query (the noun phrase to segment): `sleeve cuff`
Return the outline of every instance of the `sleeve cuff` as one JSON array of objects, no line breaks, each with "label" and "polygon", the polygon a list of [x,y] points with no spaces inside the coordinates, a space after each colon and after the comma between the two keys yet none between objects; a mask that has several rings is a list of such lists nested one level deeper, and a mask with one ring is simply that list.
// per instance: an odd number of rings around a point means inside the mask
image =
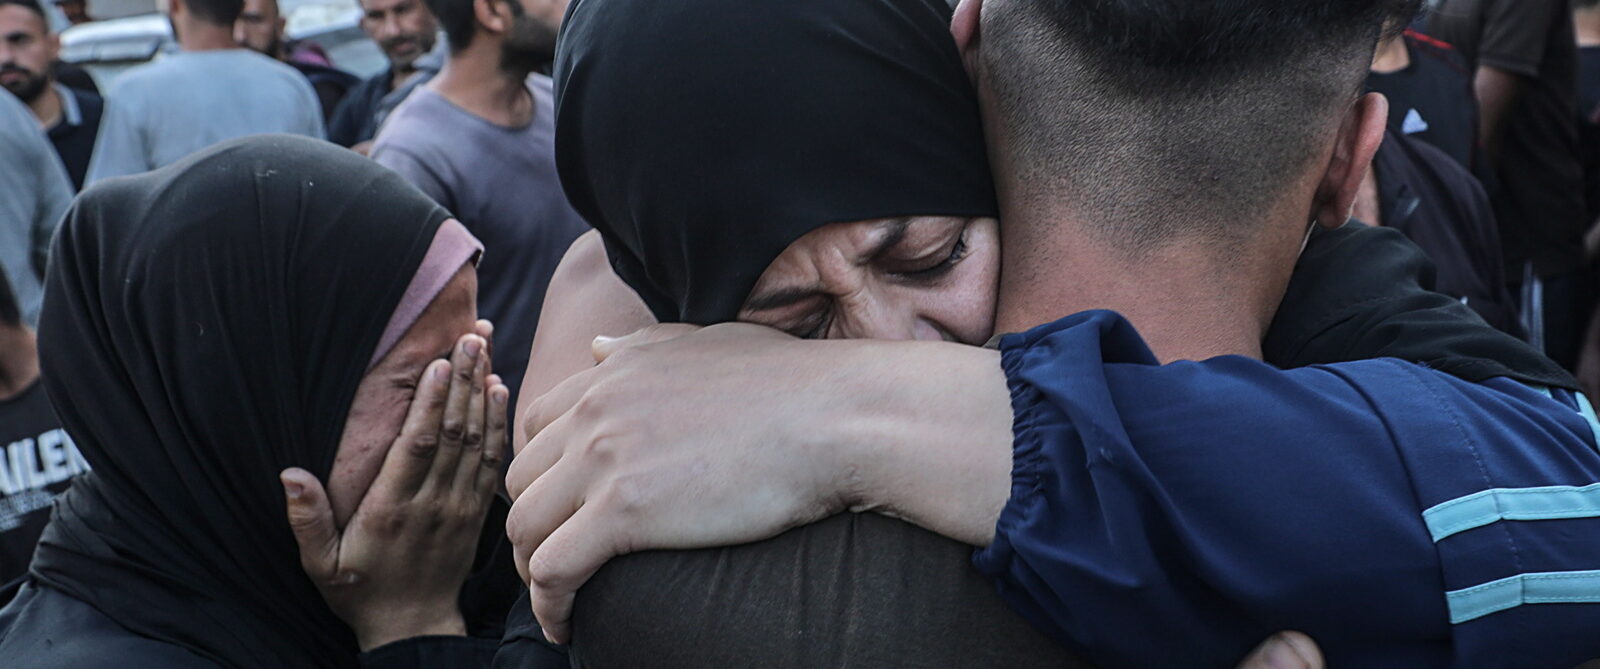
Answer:
[{"label": "sleeve cuff", "polygon": [[989,546],[975,550],[973,561],[975,567],[982,573],[993,576],[1005,573],[1014,554],[1009,538],[1027,518],[1042,484],[1042,472],[1047,464],[1042,451],[1042,441],[1035,431],[1040,407],[1044,401],[1038,389],[1020,380],[1018,373],[1025,363],[1027,349],[1023,340],[1013,338],[1003,343],[1011,346],[1002,346],[1002,366],[1007,379],[1013,413],[1013,463],[1011,495],[998,518],[993,540]]}]

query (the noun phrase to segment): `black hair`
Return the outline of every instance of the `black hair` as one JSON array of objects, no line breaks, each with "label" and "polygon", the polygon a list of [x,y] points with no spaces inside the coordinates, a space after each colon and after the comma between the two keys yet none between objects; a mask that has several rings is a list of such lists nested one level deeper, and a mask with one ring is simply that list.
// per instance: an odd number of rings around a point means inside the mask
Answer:
[{"label": "black hair", "polygon": [[48,33],[49,29],[49,21],[45,12],[40,4],[37,0],[0,0],[0,7],[11,5],[19,6],[36,14],[45,22],[45,28]]},{"label": "black hair", "polygon": [[1573,8],[1577,10],[1585,10],[1600,7],[1600,0],[1573,0]]},{"label": "black hair", "polygon": [[426,5],[435,17],[441,29],[446,35],[451,53],[458,53],[469,45],[476,31],[475,0],[425,0]]},{"label": "black hair", "polygon": [[199,19],[207,23],[222,26],[233,26],[242,12],[243,8],[243,0],[184,0],[185,7]]},{"label": "black hair", "polygon": [[[0,272],[0,325],[14,327],[22,325],[22,320],[19,305],[7,277],[4,272]],[[9,4],[22,4],[9,1],[0,2],[0,7]]]},{"label": "black hair", "polygon": [[983,63],[1001,127],[1017,167],[1015,179],[1056,184],[1108,239],[1128,249],[1149,249],[1181,237],[1243,239],[1248,231],[1225,221],[1249,218],[1275,204],[1292,180],[1300,177],[1329,131],[1329,121],[1359,94],[1375,46],[1386,24],[1409,20],[1421,8],[1418,0],[987,0],[983,28]]}]

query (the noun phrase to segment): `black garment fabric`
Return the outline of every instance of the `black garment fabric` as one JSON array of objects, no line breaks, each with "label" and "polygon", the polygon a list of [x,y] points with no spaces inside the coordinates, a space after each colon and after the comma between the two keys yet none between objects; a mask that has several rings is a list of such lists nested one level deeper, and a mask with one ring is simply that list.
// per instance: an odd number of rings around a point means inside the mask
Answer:
[{"label": "black garment fabric", "polygon": [[1585,180],[1586,212],[1585,220],[1591,225],[1600,218],[1600,46],[1588,46],[1579,48],[1578,110],[1578,122],[1580,134],[1580,153],[1582,157]]},{"label": "black garment fabric", "polygon": [[951,8],[945,0],[699,0],[690,4],[652,0],[577,0],[569,6],[556,57],[557,161],[563,186],[574,207],[602,234],[612,266],[662,321],[713,323],[732,319],[768,263],[802,235],[826,224],[915,215],[994,216],[997,212],[974,95],[950,34]]},{"label": "black garment fabric", "polygon": [[1471,382],[1504,377],[1536,385],[1578,390],[1578,384],[1567,371],[1523,341],[1489,327],[1472,310],[1456,299],[1434,291],[1436,270],[1424,252],[1397,230],[1350,223],[1336,230],[1315,231],[1294,272],[1284,298],[1263,342],[1264,360],[1282,368],[1390,357],[1418,363]]},{"label": "black garment fabric", "polygon": [[1586,228],[1582,165],[1579,155],[1576,109],[1577,50],[1569,0],[1443,0],[1430,15],[1429,35],[1453,44],[1477,67],[1491,67],[1521,76],[1524,90],[1508,113],[1495,168],[1500,187],[1491,193],[1499,223],[1508,277],[1519,282],[1525,263],[1532,262],[1536,276],[1547,278],[1580,270],[1584,264],[1582,238]]},{"label": "black garment fabric", "polygon": [[36,381],[16,395],[0,402],[0,511],[0,583],[9,583],[25,574],[39,537],[49,519],[52,501],[68,488],[73,477],[87,471],[89,467],[55,416],[42,384]]},{"label": "black garment fabric", "polygon": [[94,79],[85,69],[75,64],[57,60],[52,67],[54,80],[66,86],[98,95],[101,93]]},{"label": "black garment fabric", "polygon": [[304,75],[318,96],[325,122],[330,120],[346,95],[353,89],[362,83],[360,79],[354,75],[339,69],[319,64],[294,60],[290,60],[285,62]]},{"label": "black garment fabric", "polygon": [[62,89],[74,99],[79,114],[78,123],[71,123],[65,117],[46,132],[69,175],[75,191],[81,190],[89,162],[92,155],[104,110],[104,101],[97,93],[66,86]]},{"label": "black garment fabric", "polygon": [[1372,164],[1378,187],[1381,225],[1401,231],[1426,253],[1437,269],[1435,290],[1461,300],[1495,328],[1521,338],[1517,305],[1506,286],[1498,231],[1488,196],[1475,178],[1443,152],[1413,136],[1395,134],[1389,131]]},{"label": "black garment fabric", "polygon": [[376,114],[382,100],[390,91],[394,71],[390,68],[359,82],[348,90],[329,119],[327,125],[327,140],[341,146],[349,147],[374,138],[377,131]]},{"label": "black garment fabric", "polygon": [[1469,170],[1474,170],[1479,163],[1478,108],[1473,85],[1473,73],[1465,58],[1451,45],[1407,29],[1402,38],[1411,62],[1406,68],[1390,73],[1370,72],[1367,81],[1367,89],[1383,94],[1389,101],[1388,129],[1393,134],[1410,136],[1429,143]]},{"label": "black garment fabric", "polygon": [[[41,367],[52,404],[93,469],[61,497],[30,568],[33,580],[88,604],[132,634],[178,646],[215,664],[232,667],[353,667],[357,662],[356,639],[326,605],[300,567],[297,546],[285,518],[279,471],[301,466],[325,481],[337,450],[345,418],[377,341],[447,213],[392,172],[326,142],[290,136],[256,136],[217,145],[160,170],[96,184],[77,199],[56,237],[39,331]],[[20,666],[63,666],[51,657],[12,653],[10,643],[40,649],[21,634],[7,634],[0,653]],[[122,666],[108,655],[97,666]]]}]

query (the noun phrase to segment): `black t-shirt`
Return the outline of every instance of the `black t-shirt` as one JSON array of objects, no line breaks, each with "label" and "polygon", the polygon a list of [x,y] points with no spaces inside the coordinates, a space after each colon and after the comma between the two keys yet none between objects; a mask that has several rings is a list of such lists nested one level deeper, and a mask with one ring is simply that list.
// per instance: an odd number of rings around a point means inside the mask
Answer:
[{"label": "black t-shirt", "polygon": [[377,127],[376,114],[381,101],[391,90],[393,70],[387,69],[355,85],[347,91],[328,121],[327,132],[328,141],[347,147],[372,139],[376,133]]},{"label": "black t-shirt", "polygon": [[1370,73],[1367,82],[1368,89],[1385,95],[1390,104],[1388,128],[1391,133],[1413,137],[1429,143],[1469,170],[1475,169],[1478,163],[1478,112],[1471,69],[1464,57],[1450,45],[1409,30],[1403,39],[1411,61],[1406,68],[1390,73]]},{"label": "black t-shirt", "polygon": [[88,465],[55,416],[41,383],[36,381],[19,395],[0,403],[0,444],[5,446],[0,458],[0,583],[10,582],[25,573],[40,535],[49,519],[51,504],[55,497],[67,489],[73,477],[90,469]]},{"label": "black t-shirt", "polygon": [[1516,279],[1523,263],[1531,261],[1538,276],[1547,277],[1579,270],[1584,264],[1582,241],[1585,228],[1584,186],[1576,118],[1577,51],[1569,0],[1443,0],[1430,16],[1429,35],[1455,45],[1473,64],[1512,72],[1527,79],[1523,92],[1508,114],[1496,168],[1501,188],[1493,196],[1509,273]]},{"label": "black t-shirt", "polygon": [[82,189],[87,168],[97,137],[104,106],[102,98],[93,92],[62,86],[63,118],[48,130],[48,136],[67,171],[76,191]]},{"label": "black t-shirt", "polygon": [[1579,48],[1578,113],[1581,152],[1584,168],[1587,209],[1586,220],[1591,223],[1600,217],[1600,46],[1588,46]]},{"label": "black t-shirt", "polygon": [[1493,212],[1485,191],[1473,176],[1438,149],[1413,137],[1389,132],[1372,163],[1378,185],[1381,225],[1399,230],[1420,247],[1437,268],[1435,290],[1463,301],[1495,328],[1521,337],[1516,308],[1504,279],[1499,238]]}]

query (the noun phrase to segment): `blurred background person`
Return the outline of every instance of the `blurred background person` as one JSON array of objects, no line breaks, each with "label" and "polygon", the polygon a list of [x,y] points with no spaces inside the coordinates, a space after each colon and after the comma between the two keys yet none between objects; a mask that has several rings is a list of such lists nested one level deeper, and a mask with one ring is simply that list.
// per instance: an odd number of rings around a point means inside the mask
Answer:
[{"label": "blurred background person", "polygon": [[242,0],[162,0],[181,51],[125,72],[110,90],[99,139],[87,173],[86,184],[109,177],[138,173],[164,166],[215,143],[240,136],[263,133],[289,133],[321,138],[325,134],[320,105],[315,92],[299,72],[273,59],[239,46],[234,37],[234,26],[243,8]]},{"label": "blurred background person", "polygon": [[422,0],[361,0],[361,27],[382,50],[389,62],[389,68],[363,81],[348,92],[328,123],[328,140],[364,154],[369,152],[371,142],[388,113],[393,111],[413,89],[432,78],[442,64],[442,54],[434,55],[438,38],[438,24],[431,10]]},{"label": "blurred background person", "polygon": [[51,237],[73,198],[71,183],[29,109],[9,94],[0,95],[0,264],[19,304],[24,323],[32,326],[37,324],[42,296],[42,281]]},{"label": "blurred background person", "polygon": [[0,0],[0,84],[29,107],[41,128],[45,130],[56,153],[66,169],[75,190],[81,189],[98,133],[104,105],[102,98],[93,92],[64,85],[55,79],[55,67],[60,47],[58,37],[49,31],[44,11],[37,0]]},{"label": "blurred background person", "polygon": [[1385,95],[1389,102],[1389,130],[1395,134],[1413,136],[1438,148],[1467,169],[1474,170],[1479,163],[1478,112],[1473,86],[1471,69],[1465,58],[1451,45],[1409,29],[1391,25],[1390,32],[1378,46],[1367,82],[1368,89]]},{"label": "blurred background person", "polygon": [[90,22],[94,20],[88,13],[87,0],[57,0],[53,3],[72,26]]},{"label": "blurred background person", "polygon": [[0,447],[5,451],[0,453],[0,584],[10,583],[25,573],[37,541],[49,519],[51,503],[57,495],[66,490],[72,478],[90,468],[54,414],[40,379],[35,332],[22,322],[18,304],[4,276],[0,274]]},{"label": "blurred background person", "polygon": [[389,116],[371,149],[373,160],[398,172],[454,214],[485,244],[486,254],[479,268],[481,312],[496,325],[497,358],[508,388],[519,389],[549,281],[568,246],[589,227],[567,201],[557,174],[554,153],[554,114],[551,78],[530,72],[551,60],[566,2],[543,0],[430,0],[430,7],[445,31],[451,49],[440,74],[416,91]]},{"label": "blurred background person", "polygon": [[1474,87],[1480,111],[1479,134],[1499,183],[1490,194],[1500,229],[1508,279],[1516,286],[1530,340],[1567,368],[1574,367],[1590,304],[1583,245],[1585,221],[1584,182],[1576,120],[1578,59],[1570,0],[1440,0],[1426,22],[1429,35],[1454,45],[1474,67]]},{"label": "blurred background person", "polygon": [[324,121],[329,120],[342,99],[360,81],[357,77],[333,66],[325,51],[314,43],[290,43],[285,40],[286,19],[280,12],[277,0],[245,0],[242,11],[234,27],[235,39],[240,45],[289,65],[304,75],[318,96]]}]

